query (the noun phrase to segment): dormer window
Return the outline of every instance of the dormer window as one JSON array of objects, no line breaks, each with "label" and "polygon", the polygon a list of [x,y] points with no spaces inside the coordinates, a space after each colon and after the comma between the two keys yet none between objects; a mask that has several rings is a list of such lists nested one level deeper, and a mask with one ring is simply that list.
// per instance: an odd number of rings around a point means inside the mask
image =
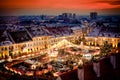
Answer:
[{"label": "dormer window", "polygon": [[101,35],[104,36],[104,34]]}]

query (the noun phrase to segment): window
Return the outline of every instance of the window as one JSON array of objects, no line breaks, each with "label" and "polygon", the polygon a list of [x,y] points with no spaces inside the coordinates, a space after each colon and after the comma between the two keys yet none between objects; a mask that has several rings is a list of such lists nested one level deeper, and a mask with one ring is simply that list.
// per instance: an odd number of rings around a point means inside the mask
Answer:
[{"label": "window", "polygon": [[5,50],[7,50],[7,47],[5,47]]},{"label": "window", "polygon": [[5,50],[3,49],[5,48],[1,48],[1,51]]}]

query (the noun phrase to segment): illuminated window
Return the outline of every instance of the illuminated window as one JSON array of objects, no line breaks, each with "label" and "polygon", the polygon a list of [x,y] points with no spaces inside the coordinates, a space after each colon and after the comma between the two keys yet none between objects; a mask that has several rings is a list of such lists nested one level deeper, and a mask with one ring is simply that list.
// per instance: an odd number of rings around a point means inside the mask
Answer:
[{"label": "illuminated window", "polygon": [[1,48],[2,52],[4,49],[5,48]]},{"label": "illuminated window", "polygon": [[5,47],[5,50],[7,50],[7,47]]}]

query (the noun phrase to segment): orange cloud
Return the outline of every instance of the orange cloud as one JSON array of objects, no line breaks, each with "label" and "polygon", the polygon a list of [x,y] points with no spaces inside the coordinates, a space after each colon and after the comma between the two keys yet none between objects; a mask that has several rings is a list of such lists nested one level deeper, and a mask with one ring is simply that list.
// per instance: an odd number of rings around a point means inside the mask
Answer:
[{"label": "orange cloud", "polygon": [[9,11],[13,9],[15,12],[15,10],[17,11],[19,9],[28,10],[32,9],[34,11],[33,9],[42,10],[51,10],[49,11],[61,10],[63,9],[64,11],[64,9],[73,11],[74,9],[74,11],[77,10],[88,10],[88,11],[92,10],[96,10],[107,9],[120,8],[119,0],[2,0],[0,4],[0,8],[3,9],[7,10],[5,11],[9,10]]},{"label": "orange cloud", "polygon": [[[103,8],[112,8],[120,6],[120,5],[112,5],[112,2],[111,4],[107,4],[111,2],[111,0],[107,1],[95,0],[89,0],[91,1],[86,0],[80,1],[82,0],[73,0],[75,1],[71,0],[5,0],[4,2],[3,0],[1,4],[0,2],[1,7],[5,7],[16,8],[76,8],[80,9],[78,8],[83,9],[90,9],[88,8],[92,9],[90,8],[97,9],[98,9],[102,7]],[[117,4],[115,1],[113,4]],[[99,6],[101,7],[98,7]]]}]

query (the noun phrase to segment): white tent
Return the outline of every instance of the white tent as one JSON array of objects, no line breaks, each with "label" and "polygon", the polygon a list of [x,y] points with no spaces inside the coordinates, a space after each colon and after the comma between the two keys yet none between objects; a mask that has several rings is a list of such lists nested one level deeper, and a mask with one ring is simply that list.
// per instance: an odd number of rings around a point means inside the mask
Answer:
[{"label": "white tent", "polygon": [[58,43],[53,45],[50,49],[57,48],[70,47],[74,47],[72,46],[78,47],[78,46],[70,42],[65,39],[61,40],[63,41],[58,42]]}]

